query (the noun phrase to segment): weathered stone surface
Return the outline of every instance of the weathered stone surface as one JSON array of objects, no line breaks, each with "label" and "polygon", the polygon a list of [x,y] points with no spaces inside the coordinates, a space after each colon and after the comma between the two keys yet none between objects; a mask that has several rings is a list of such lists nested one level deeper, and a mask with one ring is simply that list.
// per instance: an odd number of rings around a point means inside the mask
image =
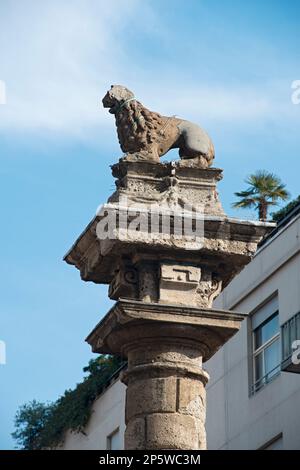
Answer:
[{"label": "weathered stone surface", "polygon": [[128,389],[126,399],[126,423],[135,416],[145,414],[145,404],[147,404],[147,413],[162,412],[166,412],[170,413],[176,411],[176,393],[177,381],[175,376],[168,376],[166,377],[148,378],[141,379],[134,381]]},{"label": "weathered stone surface", "polygon": [[127,424],[125,434],[126,450],[138,450],[147,449],[146,444],[146,421],[144,417],[138,417],[133,419]]},{"label": "weathered stone surface", "polygon": [[116,180],[116,185],[117,189],[109,199],[109,202],[122,202],[126,196],[130,203],[168,205],[173,202],[177,202],[181,205],[185,203],[199,209],[203,209],[204,213],[212,215],[225,215],[219,199],[216,187],[217,183],[222,179],[222,170],[217,168],[202,169],[198,168],[182,167],[183,161],[167,163],[131,162],[120,160],[119,163],[112,165],[112,173]]},{"label": "weathered stone surface", "polygon": [[212,306],[213,301],[220,292],[222,287],[222,281],[216,274],[212,274],[207,268],[201,268],[187,263],[178,264],[162,262],[160,266],[159,301],[163,303],[174,303],[180,305],[186,305],[197,306],[205,308]]},{"label": "weathered stone surface", "polygon": [[205,419],[206,401],[206,396],[205,385],[203,382],[194,380],[189,378],[178,378],[178,411],[184,414],[188,414],[198,418],[203,421]]},{"label": "weathered stone surface", "polygon": [[148,260],[144,260],[137,263],[139,278],[139,299],[145,302],[156,302],[158,298],[158,282],[157,284],[158,275],[157,271],[158,271],[157,263]]},{"label": "weathered stone surface", "polygon": [[138,288],[138,274],[136,269],[129,263],[127,263],[122,260],[115,273],[115,275],[110,284],[109,289],[109,297],[116,300],[123,297],[137,298]]},{"label": "weathered stone surface", "polygon": [[179,449],[192,450],[199,449],[200,432],[201,426],[193,416],[176,413],[172,414],[168,413],[159,413],[155,414],[147,415],[147,441],[146,439],[147,449]]},{"label": "weathered stone surface", "polygon": [[160,267],[159,301],[163,302],[170,303],[176,303],[184,305],[189,305],[194,303],[194,299],[201,276],[201,268],[196,266],[161,262]]}]

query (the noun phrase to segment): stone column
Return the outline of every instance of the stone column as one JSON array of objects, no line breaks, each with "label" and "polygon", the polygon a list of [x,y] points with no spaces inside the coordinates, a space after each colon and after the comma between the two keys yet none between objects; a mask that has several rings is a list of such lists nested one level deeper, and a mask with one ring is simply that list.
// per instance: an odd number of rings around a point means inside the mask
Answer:
[{"label": "stone column", "polygon": [[125,418],[126,422],[125,449],[206,449],[205,423],[206,402],[205,395],[205,386],[208,380],[208,374],[202,369],[202,362],[210,358],[239,328],[244,315],[218,310],[212,310],[137,301],[119,300],[87,338],[94,352],[120,354],[128,358],[128,367],[120,379],[127,385]]},{"label": "stone column", "polygon": [[[152,337],[142,338],[131,343],[126,346],[126,354],[128,358],[128,370],[123,374],[122,381],[127,384],[126,399],[126,416],[125,449],[206,449],[205,423],[206,403],[206,397],[205,386],[209,376],[202,368],[202,354],[201,345],[194,340],[187,338],[183,340],[180,335],[182,327],[177,328],[177,337],[167,339],[168,327],[160,327],[158,331],[153,331]],[[194,333],[185,328],[185,335]]]}]

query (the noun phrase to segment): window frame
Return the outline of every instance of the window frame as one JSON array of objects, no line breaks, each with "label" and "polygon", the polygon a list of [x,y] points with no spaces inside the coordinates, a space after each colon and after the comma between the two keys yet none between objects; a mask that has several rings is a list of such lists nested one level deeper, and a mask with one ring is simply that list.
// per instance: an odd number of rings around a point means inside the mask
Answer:
[{"label": "window frame", "polygon": [[106,444],[107,450],[112,450],[111,444],[112,442],[112,437],[117,434],[120,433],[120,429],[119,426],[113,430],[108,436],[107,434],[106,440]]},{"label": "window frame", "polygon": [[[264,321],[253,330],[251,326],[252,346],[252,377],[253,377],[251,390],[251,394],[254,394],[260,390],[269,383],[273,381],[281,372],[281,360],[279,356],[279,363],[274,368],[267,372],[266,373],[265,366],[265,350],[274,343],[278,340],[279,342],[279,355],[280,357],[281,347],[280,343],[281,339],[279,320],[279,309],[278,309],[272,314]],[[278,332],[262,344],[262,345],[255,349],[255,333],[258,329],[262,327],[274,318],[276,316],[278,316]],[[256,375],[256,359],[262,352],[263,358],[262,364],[263,368],[263,373],[261,377],[257,378]],[[277,370],[275,369],[279,369],[271,377],[267,377],[273,372]]]}]

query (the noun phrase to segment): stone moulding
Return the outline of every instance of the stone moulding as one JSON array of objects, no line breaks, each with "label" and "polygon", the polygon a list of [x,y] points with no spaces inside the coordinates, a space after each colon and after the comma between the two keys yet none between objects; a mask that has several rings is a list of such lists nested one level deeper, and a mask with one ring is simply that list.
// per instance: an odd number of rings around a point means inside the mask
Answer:
[{"label": "stone moulding", "polygon": [[[223,310],[188,307],[184,307],[176,305],[137,301],[131,301],[124,299],[120,299],[85,339],[91,346],[94,353],[124,354],[124,347],[129,339],[128,334],[131,325],[131,330],[141,329],[137,337],[134,333],[130,341],[139,341],[142,335],[141,330],[148,331],[147,335],[151,338],[151,334],[161,336],[165,341],[173,335],[181,337],[178,327],[190,329],[190,336],[185,332],[181,339],[188,338],[201,344],[205,350],[203,357],[203,362],[207,361],[219,348],[239,330],[242,321],[247,315]],[[156,330],[159,324],[159,331]]]},{"label": "stone moulding", "polygon": [[[172,258],[189,260],[200,263],[206,260],[216,265],[223,264],[224,275],[223,289],[230,281],[251,259],[256,250],[257,244],[267,229],[271,229],[275,225],[259,222],[249,222],[222,216],[203,216],[204,232],[203,239],[194,241],[185,238],[177,240],[172,237],[172,233],[165,238],[163,233],[152,237],[139,232],[129,235],[123,231],[116,232],[116,238],[101,240],[97,237],[96,228],[101,217],[95,217],[78,239],[64,258],[67,263],[76,266],[80,273],[83,280],[98,283],[110,284],[113,280],[115,267],[121,263],[123,257],[130,256],[134,252],[146,252],[151,250],[156,258]],[[189,250],[186,249],[189,243]]]}]

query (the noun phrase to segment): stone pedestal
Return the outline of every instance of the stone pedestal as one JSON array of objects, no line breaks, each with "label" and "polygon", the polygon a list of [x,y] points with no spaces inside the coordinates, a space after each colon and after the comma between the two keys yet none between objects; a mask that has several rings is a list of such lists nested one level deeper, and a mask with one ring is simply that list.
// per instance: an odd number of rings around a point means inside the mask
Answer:
[{"label": "stone pedestal", "polygon": [[[274,224],[247,221],[226,217],[219,200],[216,185],[222,176],[222,170],[214,168],[205,169],[195,168],[187,162],[158,163],[121,161],[112,167],[116,182],[116,191],[78,239],[64,259],[79,269],[83,280],[109,284],[109,297],[118,301],[87,338],[95,353],[120,354],[128,358],[128,368],[121,379],[127,384],[125,449],[205,449],[205,386],[208,376],[201,365],[238,331],[244,315],[212,309],[214,299],[231,280],[251,259],[262,237]],[[105,234],[105,224],[110,225]]]}]

